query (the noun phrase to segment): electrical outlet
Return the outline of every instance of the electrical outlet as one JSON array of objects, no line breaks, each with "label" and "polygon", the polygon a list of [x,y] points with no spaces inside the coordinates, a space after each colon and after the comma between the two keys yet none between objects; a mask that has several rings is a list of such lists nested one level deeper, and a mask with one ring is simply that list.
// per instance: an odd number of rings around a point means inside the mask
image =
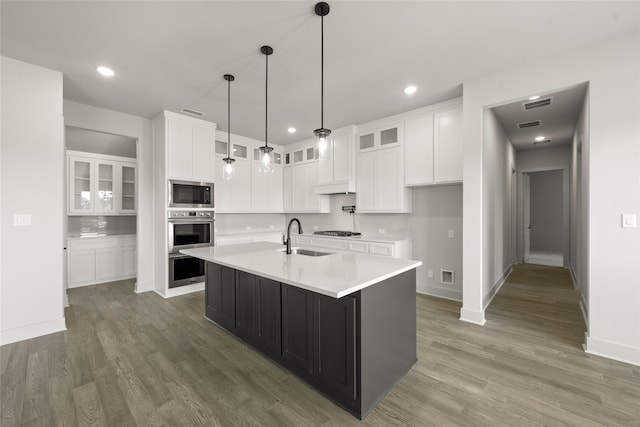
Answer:
[{"label": "electrical outlet", "polygon": [[269,229],[272,230],[276,227],[273,225],[269,225]]},{"label": "electrical outlet", "polygon": [[314,225],[313,228],[313,230],[318,230],[319,227],[316,225]]},{"label": "electrical outlet", "polygon": [[448,238],[454,238],[454,231],[453,229],[449,229],[448,232]]},{"label": "electrical outlet", "polygon": [[636,228],[637,226],[637,219],[636,214],[622,214],[622,227],[625,228]]},{"label": "electrical outlet", "polygon": [[433,278],[433,269],[429,269],[428,268],[427,273],[428,278]]},{"label": "electrical outlet", "polygon": [[15,214],[14,217],[14,226],[30,226],[31,224],[31,215],[29,214]]},{"label": "electrical outlet", "polygon": [[251,226],[247,226],[246,225],[245,230],[248,231],[252,230],[252,227]]},{"label": "electrical outlet", "polygon": [[378,232],[380,234],[385,234],[386,232],[386,230],[384,229],[379,229]]}]

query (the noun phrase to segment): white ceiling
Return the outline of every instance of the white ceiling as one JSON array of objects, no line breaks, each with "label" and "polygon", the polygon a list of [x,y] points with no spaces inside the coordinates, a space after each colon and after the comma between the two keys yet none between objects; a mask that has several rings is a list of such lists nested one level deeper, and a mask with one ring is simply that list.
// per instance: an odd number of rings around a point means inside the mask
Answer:
[{"label": "white ceiling", "polygon": [[[1,1],[1,51],[3,55],[64,72],[64,98],[149,118],[164,109],[178,111],[184,106],[208,113],[205,117],[226,131],[227,89],[222,75],[229,72],[237,77],[232,84],[232,132],[254,138],[264,138],[264,57],[258,49],[268,43],[275,51],[269,60],[269,140],[282,145],[309,138],[320,123],[320,18],[313,13],[314,1],[200,1],[142,1],[138,2],[94,1]],[[640,2],[479,2],[331,1],[331,12],[325,19],[325,127],[333,129],[350,124],[358,124],[461,95],[463,82],[491,71],[563,53],[608,38],[639,29]],[[118,74],[109,80],[96,74],[95,65],[110,65]],[[402,93],[403,86],[412,83],[419,89],[411,98]],[[291,125],[299,130],[294,136],[285,131]]]},{"label": "white ceiling", "polygon": [[[551,97],[551,105],[528,110],[524,110],[523,103],[532,102],[526,99],[492,108],[494,113],[516,150],[523,150],[544,147],[564,145],[570,144],[575,131],[577,122],[585,97],[587,85],[585,84],[573,88],[548,94],[530,94],[534,95],[542,95],[537,101]],[[543,136],[547,139],[552,139],[549,144],[534,145],[530,142],[538,136]],[[517,123],[527,123],[540,120],[540,126],[520,129]]]}]

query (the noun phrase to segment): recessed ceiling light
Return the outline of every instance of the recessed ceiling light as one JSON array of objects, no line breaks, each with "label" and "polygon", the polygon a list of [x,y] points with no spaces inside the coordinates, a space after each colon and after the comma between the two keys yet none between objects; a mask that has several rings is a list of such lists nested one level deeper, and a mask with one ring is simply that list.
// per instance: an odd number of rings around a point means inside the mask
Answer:
[{"label": "recessed ceiling light", "polygon": [[99,66],[95,68],[100,74],[106,77],[110,77],[114,76],[115,73],[114,72],[111,68],[104,66]]},{"label": "recessed ceiling light", "polygon": [[536,141],[541,141],[547,138],[544,136],[538,136],[536,137],[535,138]]},{"label": "recessed ceiling light", "polygon": [[291,134],[292,134],[296,132],[296,128],[292,127],[290,127],[286,130]]},{"label": "recessed ceiling light", "polygon": [[408,95],[414,94],[417,90],[416,86],[408,86],[404,88],[404,93]]},{"label": "recessed ceiling light", "polygon": [[535,100],[539,99],[541,97],[538,95],[534,95],[536,96],[532,96],[528,98],[528,99],[532,101]]}]

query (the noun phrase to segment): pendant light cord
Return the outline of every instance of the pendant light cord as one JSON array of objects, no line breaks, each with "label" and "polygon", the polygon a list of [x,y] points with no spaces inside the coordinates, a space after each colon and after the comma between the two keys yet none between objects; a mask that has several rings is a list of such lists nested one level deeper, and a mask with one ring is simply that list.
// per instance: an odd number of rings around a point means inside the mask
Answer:
[{"label": "pendant light cord", "polygon": [[267,53],[265,56],[266,60],[265,85],[265,147],[268,147],[268,59],[269,55]]},{"label": "pendant light cord", "polygon": [[228,80],[228,154],[227,158],[231,158],[231,149],[230,130],[230,86],[231,82],[232,81]]},{"label": "pendant light cord", "polygon": [[323,21],[325,16],[321,16],[321,128],[324,128],[323,122],[324,108],[324,98],[323,94],[324,90],[324,30],[323,32],[324,26]]}]

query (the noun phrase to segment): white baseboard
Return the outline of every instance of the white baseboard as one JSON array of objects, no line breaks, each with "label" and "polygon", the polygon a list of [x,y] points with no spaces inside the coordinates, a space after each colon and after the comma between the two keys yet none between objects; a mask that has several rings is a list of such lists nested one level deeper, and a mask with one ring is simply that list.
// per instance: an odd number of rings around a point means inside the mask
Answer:
[{"label": "white baseboard", "polygon": [[633,347],[597,339],[591,337],[587,334],[585,334],[585,340],[584,349],[587,353],[635,365],[640,366],[640,348]]},{"label": "white baseboard", "polygon": [[428,295],[451,300],[458,301],[462,302],[462,291],[458,289],[454,289],[438,286],[431,285],[423,283],[418,283],[416,287],[416,292],[422,294]]},{"label": "white baseboard", "polygon": [[509,265],[502,274],[493,285],[487,294],[483,297],[483,306],[485,311],[495,296],[499,291],[505,282],[507,277],[511,273],[512,269],[512,265]]},{"label": "white baseboard", "polygon": [[205,284],[204,282],[199,282],[193,284],[182,286],[175,288],[168,289],[163,293],[159,291],[154,289],[154,292],[166,299],[169,298],[187,294],[204,290]]},{"label": "white baseboard", "polygon": [[577,276],[572,266],[568,267],[570,274],[574,287],[576,290],[580,290],[580,288],[577,280]]},{"label": "white baseboard", "polygon": [[155,290],[152,283],[136,281],[134,288],[134,292],[137,293],[142,293],[151,291]]},{"label": "white baseboard", "polygon": [[472,310],[462,307],[460,313],[460,320],[470,323],[478,325],[483,325],[487,322],[484,316],[484,310],[480,311]]},{"label": "white baseboard", "polygon": [[10,344],[16,342],[66,330],[65,318],[63,317],[47,321],[36,323],[15,328],[7,329],[0,331],[0,345]]}]

